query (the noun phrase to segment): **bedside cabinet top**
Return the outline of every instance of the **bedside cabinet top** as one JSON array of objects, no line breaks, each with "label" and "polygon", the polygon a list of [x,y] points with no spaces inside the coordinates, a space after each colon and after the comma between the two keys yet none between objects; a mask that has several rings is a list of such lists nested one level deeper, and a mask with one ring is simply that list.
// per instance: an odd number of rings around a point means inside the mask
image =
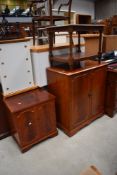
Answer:
[{"label": "bedside cabinet top", "polygon": [[40,104],[43,104],[53,99],[55,99],[55,97],[51,94],[46,91],[37,89],[23,93],[4,99],[4,101],[9,110],[13,113],[25,110],[31,107],[33,107]]}]

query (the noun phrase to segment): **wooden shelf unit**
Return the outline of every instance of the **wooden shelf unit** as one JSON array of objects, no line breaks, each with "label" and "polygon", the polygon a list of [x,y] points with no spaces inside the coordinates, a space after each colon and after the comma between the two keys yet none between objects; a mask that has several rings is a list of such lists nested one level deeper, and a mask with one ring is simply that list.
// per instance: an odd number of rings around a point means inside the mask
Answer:
[{"label": "wooden shelf unit", "polygon": [[[97,54],[99,59],[99,63],[101,62],[102,48],[102,34],[104,26],[102,25],[90,25],[84,24],[80,25],[76,24],[71,24],[69,25],[62,26],[58,26],[48,27],[47,29],[49,36],[49,58],[51,66],[53,66],[53,62],[55,61],[68,63],[70,69],[72,70],[74,67],[74,62],[78,62],[84,59],[88,59],[92,57],[92,55],[90,55],[90,53],[87,55],[84,54],[84,57],[82,53],[81,54],[80,43],[80,35],[82,31],[97,31],[99,34],[99,47],[98,52]],[[61,55],[56,57],[53,53],[54,47],[53,48],[54,42],[54,38],[55,32],[61,32],[65,31],[69,33],[69,38],[70,36],[69,43],[68,57]],[[78,42],[77,55],[73,54],[73,43],[72,36],[73,32],[79,33],[78,34]]]}]

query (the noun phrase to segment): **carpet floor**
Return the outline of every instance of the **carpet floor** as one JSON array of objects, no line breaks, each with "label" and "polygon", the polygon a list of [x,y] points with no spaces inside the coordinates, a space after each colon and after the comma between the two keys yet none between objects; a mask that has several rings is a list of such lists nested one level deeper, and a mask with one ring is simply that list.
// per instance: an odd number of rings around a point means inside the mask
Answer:
[{"label": "carpet floor", "polygon": [[59,129],[59,134],[55,137],[44,141],[38,144],[33,147],[28,151],[22,154],[19,148],[16,143],[11,136],[4,139],[0,141],[0,175],[79,175],[82,170],[91,165],[95,165],[102,173],[104,175],[115,175],[117,172],[117,115],[114,116],[114,118],[110,118],[105,115],[104,116],[96,120],[92,123],[78,132],[77,134],[70,138],[61,131]]}]

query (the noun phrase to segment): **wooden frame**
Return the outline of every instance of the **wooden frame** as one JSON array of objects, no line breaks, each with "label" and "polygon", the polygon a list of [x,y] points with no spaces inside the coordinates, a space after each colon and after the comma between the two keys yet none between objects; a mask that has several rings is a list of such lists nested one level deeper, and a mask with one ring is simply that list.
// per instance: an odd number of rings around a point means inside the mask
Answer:
[{"label": "wooden frame", "polygon": [[[60,4],[59,8],[58,9],[58,13],[59,13],[61,8],[64,6],[68,6],[68,16],[53,15],[52,12],[52,0],[48,0],[49,8],[49,15],[45,16],[34,16],[32,20],[33,26],[33,45],[35,45],[35,41],[36,29],[35,24],[38,22],[45,21],[49,22],[49,26],[52,26],[55,25],[56,20],[57,21],[61,21],[68,20],[69,25],[71,22],[71,15],[70,17],[71,10],[72,0],[68,0],[68,3],[64,4]],[[47,25],[45,26],[40,26],[42,25],[38,26],[38,30],[42,30],[40,31],[44,30],[44,28],[48,27]],[[36,2],[40,2],[44,0],[39,0]]]},{"label": "wooden frame", "polygon": [[[98,56],[99,60],[99,64],[101,62],[102,50],[102,34],[104,26],[102,25],[88,25],[82,24],[80,25],[72,24],[70,25],[62,26],[58,26],[48,27],[47,29],[49,36],[49,59],[52,67],[53,65],[53,61],[63,62],[64,63],[68,63],[70,69],[73,69],[74,65],[74,62],[85,60],[93,57]],[[86,54],[81,52],[80,45],[80,35],[82,31],[97,31],[99,34],[99,49],[97,55]],[[57,57],[53,55],[53,49],[54,39],[53,39],[55,32],[60,32],[62,31],[66,31],[68,32],[70,37],[69,44],[69,53],[70,54]],[[72,35],[74,31],[77,33],[78,33],[78,49],[76,54],[74,56],[72,49],[73,46]]]}]

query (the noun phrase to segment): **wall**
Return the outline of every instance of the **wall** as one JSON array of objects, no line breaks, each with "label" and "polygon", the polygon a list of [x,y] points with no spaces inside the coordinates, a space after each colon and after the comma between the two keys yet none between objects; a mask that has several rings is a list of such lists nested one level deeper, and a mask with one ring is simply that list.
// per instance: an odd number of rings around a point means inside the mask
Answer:
[{"label": "wall", "polygon": [[95,13],[96,19],[102,19],[107,18],[114,15],[117,15],[117,0],[98,0],[97,2],[96,0],[95,7]]},{"label": "wall", "polygon": [[[72,0],[73,4],[72,2],[72,10],[75,11],[79,14],[87,14],[92,16],[92,19],[94,19],[95,11],[95,5],[94,0]],[[55,2],[55,8],[59,7],[58,6],[58,4],[63,3],[63,0],[59,0]],[[66,0],[64,0],[64,3],[68,1]]]}]

